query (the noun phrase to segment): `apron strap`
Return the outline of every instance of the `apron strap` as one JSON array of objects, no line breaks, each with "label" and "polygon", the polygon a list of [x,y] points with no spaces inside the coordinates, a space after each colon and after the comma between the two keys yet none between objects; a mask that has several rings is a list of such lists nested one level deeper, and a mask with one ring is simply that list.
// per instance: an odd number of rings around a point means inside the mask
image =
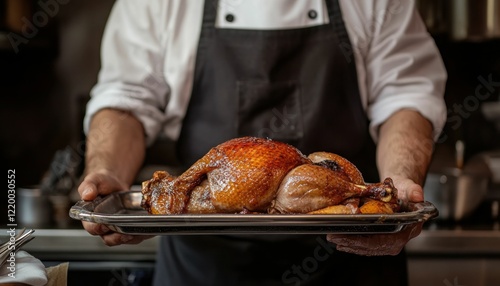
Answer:
[{"label": "apron strap", "polygon": [[218,5],[219,1],[217,0],[205,0],[204,3],[204,10],[205,12],[202,23],[204,27],[214,27],[215,25],[216,18]]},{"label": "apron strap", "polygon": [[326,4],[328,8],[329,18],[332,23],[333,28],[338,38],[341,43],[343,42],[350,41],[348,37],[347,31],[343,20],[339,2],[338,0],[325,0]]}]

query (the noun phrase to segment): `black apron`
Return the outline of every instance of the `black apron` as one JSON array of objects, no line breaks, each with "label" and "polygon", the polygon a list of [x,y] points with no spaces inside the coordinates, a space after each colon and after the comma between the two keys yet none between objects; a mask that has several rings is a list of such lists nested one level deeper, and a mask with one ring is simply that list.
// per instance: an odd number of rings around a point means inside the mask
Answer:
[{"label": "black apron", "polygon": [[[345,157],[358,166],[367,182],[379,181],[375,161],[375,146],[368,133],[368,120],[360,99],[355,62],[344,53],[350,43],[343,20],[338,0],[327,0],[329,24],[305,28],[284,30],[259,30],[215,29],[217,1],[207,0],[204,8],[203,23],[198,47],[192,95],[178,143],[179,158],[188,167],[214,146],[232,138],[243,136],[267,137],[294,145],[305,154],[317,151],[330,151]],[[339,252],[320,235],[254,236],[166,236],[161,239],[154,285],[406,285],[406,261],[403,254],[395,257],[361,257]]]}]

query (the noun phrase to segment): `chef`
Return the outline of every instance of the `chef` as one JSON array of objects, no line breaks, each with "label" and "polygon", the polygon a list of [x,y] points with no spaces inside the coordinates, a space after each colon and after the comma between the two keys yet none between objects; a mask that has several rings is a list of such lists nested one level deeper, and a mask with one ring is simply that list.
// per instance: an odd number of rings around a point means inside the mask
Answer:
[{"label": "chef", "polygon": [[[165,137],[177,142],[177,155],[186,168],[212,147],[231,138],[250,135],[270,138],[292,144],[306,154],[316,151],[328,151],[342,155],[357,165],[367,182],[375,182],[386,177],[392,177],[404,202],[423,201],[422,185],[432,152],[432,143],[442,129],[446,116],[443,98],[446,75],[439,53],[414,7],[414,1],[386,0],[375,1],[357,0],[168,0],[121,0],[116,2],[109,18],[102,42],[102,69],[88,105],[84,124],[87,135],[86,174],[79,188],[82,199],[91,200],[98,196],[129,188],[144,160],[146,148],[159,138]],[[302,235],[260,236],[161,236],[154,285],[407,285],[406,262],[403,249],[407,241],[420,233],[421,225],[390,235],[330,235],[326,237]],[[107,245],[140,243],[145,237],[116,234],[103,225],[84,223],[85,230],[94,235],[100,235]]]}]

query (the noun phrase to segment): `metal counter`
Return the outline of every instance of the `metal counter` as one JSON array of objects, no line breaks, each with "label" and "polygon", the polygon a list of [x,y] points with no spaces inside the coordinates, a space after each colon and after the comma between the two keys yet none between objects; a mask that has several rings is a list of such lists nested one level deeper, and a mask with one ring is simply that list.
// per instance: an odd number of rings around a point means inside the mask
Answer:
[{"label": "metal counter", "polygon": [[409,241],[406,247],[408,255],[433,255],[437,256],[444,255],[477,255],[500,256],[500,230],[463,230],[458,228],[447,230],[423,230],[419,236]]},{"label": "metal counter", "polygon": [[473,285],[482,286],[499,285],[500,277],[500,241],[500,231],[497,225],[493,224],[489,226],[472,226],[476,229],[469,229],[458,226],[447,229],[427,229],[407,244],[409,286],[432,285]]},{"label": "metal counter", "polygon": [[[115,260],[136,261],[154,261],[159,237],[150,238],[137,245],[123,245],[110,247],[105,245],[100,238],[89,234],[84,229],[36,229],[34,234],[35,239],[22,248],[42,260],[92,260],[101,259],[105,261]],[[413,239],[408,243],[406,248],[408,255],[433,255],[437,256],[446,255],[495,255],[500,256],[500,230],[495,229],[464,230],[458,228],[445,230],[439,229],[424,229],[419,236]],[[5,240],[6,229],[2,229],[0,239]]]},{"label": "metal counter", "polygon": [[[146,240],[139,244],[135,245],[122,245],[110,247],[105,245],[99,236],[92,236],[82,229],[36,229],[33,235],[36,237],[22,248],[39,259],[44,260],[72,261],[85,260],[98,260],[109,261],[113,260],[130,261],[154,261],[158,239],[154,238]],[[2,235],[8,230],[2,229],[0,238],[3,242],[7,238]]]}]

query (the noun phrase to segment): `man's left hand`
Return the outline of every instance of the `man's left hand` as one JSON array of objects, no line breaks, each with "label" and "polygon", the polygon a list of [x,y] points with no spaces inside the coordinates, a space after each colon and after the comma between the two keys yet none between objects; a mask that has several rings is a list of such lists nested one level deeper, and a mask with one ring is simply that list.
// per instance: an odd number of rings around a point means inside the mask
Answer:
[{"label": "man's left hand", "polygon": [[[401,232],[390,234],[361,235],[353,234],[342,235],[334,234],[327,234],[327,240],[333,243],[337,244],[337,250],[354,254],[368,256],[396,255],[400,253],[409,240],[419,235],[421,231],[423,223],[417,223],[419,224],[405,226]],[[411,180],[406,178],[394,176],[392,178],[395,186],[398,190],[398,197],[405,205],[409,202],[423,202],[423,191],[422,187]]]}]

